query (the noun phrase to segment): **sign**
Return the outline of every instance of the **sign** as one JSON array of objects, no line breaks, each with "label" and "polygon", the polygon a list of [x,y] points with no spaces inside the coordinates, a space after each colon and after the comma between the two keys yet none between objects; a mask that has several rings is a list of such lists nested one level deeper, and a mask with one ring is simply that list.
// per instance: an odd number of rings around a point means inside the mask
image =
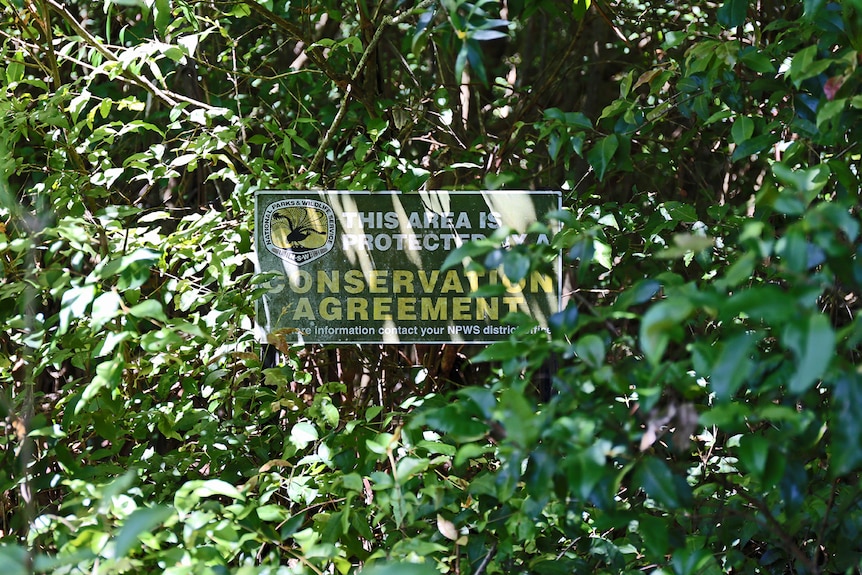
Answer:
[{"label": "sign", "polygon": [[[501,321],[510,312],[520,311],[531,315],[547,332],[547,318],[560,309],[561,264],[558,260],[554,277],[535,274],[513,285],[499,270],[465,271],[461,266],[443,271],[442,266],[450,252],[468,241],[485,239],[501,228],[513,230],[504,241],[510,244],[551,243],[547,234],[529,233],[530,224],[542,220],[546,213],[562,208],[559,192],[457,192],[439,191],[404,194],[396,192],[294,191],[259,191],[255,199],[255,241],[259,271],[275,273],[258,305],[258,330],[267,333],[280,330],[298,343],[489,343],[507,338],[515,328]],[[474,296],[477,289],[490,284],[503,285],[492,296],[487,289]]]}]

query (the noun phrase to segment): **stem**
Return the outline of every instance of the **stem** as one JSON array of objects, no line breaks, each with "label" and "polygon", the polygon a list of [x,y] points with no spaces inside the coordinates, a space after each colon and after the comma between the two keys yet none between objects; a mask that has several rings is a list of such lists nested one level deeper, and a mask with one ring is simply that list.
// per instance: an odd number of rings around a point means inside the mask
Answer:
[{"label": "stem", "polygon": [[437,0],[424,0],[413,8],[395,17],[389,16],[384,17],[365,49],[354,71],[351,75],[340,104],[339,109],[324,137],[308,168],[308,172],[314,172],[322,160],[335,134],[344,118],[349,101],[354,91],[353,87],[366,65],[372,52],[381,38],[384,30],[387,26],[400,24],[414,14],[420,12],[433,4]]},{"label": "stem", "polygon": [[497,549],[497,543],[495,542],[478,567],[474,575],[482,575],[485,571],[491,560],[496,553]]}]

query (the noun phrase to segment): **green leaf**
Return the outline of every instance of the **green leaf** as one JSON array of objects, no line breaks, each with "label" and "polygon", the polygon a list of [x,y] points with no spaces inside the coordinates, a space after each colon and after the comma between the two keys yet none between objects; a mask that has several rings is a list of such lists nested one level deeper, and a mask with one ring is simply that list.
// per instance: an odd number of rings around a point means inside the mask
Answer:
[{"label": "green leaf", "polygon": [[587,155],[587,159],[594,170],[598,179],[602,181],[615,154],[619,146],[619,140],[615,133],[600,139],[590,150]]},{"label": "green leaf", "polygon": [[669,201],[661,204],[660,209],[663,216],[670,219],[675,222],[692,223],[699,221],[699,217],[697,211],[692,205],[675,201]]},{"label": "green leaf", "polygon": [[455,67],[455,81],[460,84],[463,80],[463,73],[467,63],[469,48],[467,42],[463,42],[456,58]]},{"label": "green leaf", "polygon": [[433,410],[423,414],[425,423],[435,429],[447,434],[452,440],[463,442],[475,441],[485,437],[488,431],[487,425],[467,415],[455,405],[449,405],[445,407]]},{"label": "green leaf", "polygon": [[774,74],[776,70],[769,56],[753,47],[746,50],[742,50],[739,55],[740,61],[752,70],[764,74]]},{"label": "green leaf", "polygon": [[155,528],[162,524],[175,514],[172,508],[165,506],[137,508],[132,514],[123,521],[122,527],[114,540],[114,558],[118,559],[126,556],[139,542],[142,534],[151,532]]},{"label": "green leaf", "polygon": [[141,338],[141,347],[146,351],[152,353],[157,353],[162,352],[182,344],[184,340],[172,330],[167,328],[163,328],[157,330],[151,331],[144,334]]},{"label": "green leaf", "polygon": [[671,528],[671,524],[668,518],[646,515],[638,516],[638,533],[641,537],[649,557],[654,561],[664,561],[669,547],[669,532]]},{"label": "green leaf", "polygon": [[6,78],[7,84],[12,84],[18,82],[23,79],[25,68],[24,63],[20,61],[17,58],[10,61],[6,68]]},{"label": "green leaf", "polygon": [[593,242],[594,260],[600,265],[609,270],[611,270],[613,266],[612,259],[612,249],[609,244],[596,238]]},{"label": "green leaf", "polygon": [[834,357],[836,337],[828,318],[824,315],[815,313],[802,318],[798,321],[788,323],[784,331],[782,339],[785,346],[792,350],[796,359],[796,369],[788,387],[791,393],[798,394],[804,393],[817,381],[822,377]]},{"label": "green leaf", "polygon": [[747,139],[736,145],[730,159],[734,162],[756,155],[772,146],[779,140],[779,135],[768,133],[749,139]]},{"label": "green leaf", "polygon": [[812,44],[798,52],[792,59],[788,74],[795,87],[799,88],[802,82],[807,79],[817,76],[826,70],[832,63],[831,59],[815,60],[818,48],[817,44]]},{"label": "green leaf", "polygon": [[288,510],[283,506],[275,504],[260,505],[256,510],[257,514],[261,521],[270,522],[281,522],[286,520],[290,515]]},{"label": "green leaf", "polygon": [[308,444],[312,443],[318,440],[319,436],[317,429],[315,426],[308,422],[299,422],[293,426],[290,435],[290,442],[301,450],[306,448]]},{"label": "green leaf", "polygon": [[478,407],[482,415],[486,419],[490,419],[497,404],[496,398],[490,389],[481,387],[469,387],[460,391],[459,394],[468,398]]},{"label": "green leaf", "polygon": [[717,17],[720,24],[727,28],[731,28],[739,26],[744,23],[749,6],[749,0],[726,0],[717,11]]},{"label": "green leaf", "polygon": [[507,33],[498,30],[486,29],[476,30],[470,33],[469,36],[472,40],[480,41],[484,41],[505,38],[509,37]]},{"label": "green leaf", "polygon": [[506,251],[503,255],[503,270],[506,277],[512,284],[516,284],[526,277],[530,270],[531,263],[529,257],[519,251]]},{"label": "green leaf", "polygon": [[85,387],[80,400],[75,407],[75,414],[80,413],[88,405],[91,400],[97,396],[102,389],[115,389],[120,385],[125,366],[121,357],[118,356],[101,363],[96,367],[96,374],[92,381]]},{"label": "green leaf", "polygon": [[478,354],[471,359],[471,362],[476,363],[499,361],[520,357],[522,352],[522,347],[510,341],[500,341],[492,344],[484,349]]},{"label": "green leaf", "polygon": [[719,343],[720,349],[716,362],[711,371],[710,378],[710,386],[714,391],[719,401],[729,401],[744,382],[750,374],[753,364],[751,357],[751,352],[758,338],[754,333],[743,333]]},{"label": "green leaf", "polygon": [[172,18],[170,0],[155,0],[153,6],[153,10],[156,28],[163,39],[166,34],[166,29]]},{"label": "green leaf", "polygon": [[740,439],[739,454],[740,461],[749,471],[759,478],[764,474],[766,467],[771,444],[766,438],[758,435],[747,434]]},{"label": "green leaf", "polygon": [[574,300],[570,300],[564,309],[553,314],[547,321],[553,337],[561,339],[565,338],[575,330],[578,324],[579,312],[577,305]]},{"label": "green leaf", "polygon": [[677,481],[670,469],[662,460],[654,457],[646,457],[639,464],[634,475],[634,483],[660,504],[669,509],[675,509],[685,506],[691,499],[691,489],[685,481]]},{"label": "green leaf", "polygon": [[139,303],[129,309],[129,313],[133,316],[143,319],[155,319],[166,323],[168,320],[163,309],[161,302],[151,299]]},{"label": "green leaf", "polygon": [[767,489],[774,487],[782,478],[784,472],[786,457],[776,450],[776,445],[764,436],[747,434],[740,439],[739,458],[743,466]]},{"label": "green leaf", "polygon": [[693,310],[691,303],[685,298],[675,298],[660,302],[649,309],[644,316],[640,328],[640,346],[649,361],[655,366],[659,363],[671,339],[679,336],[682,332],[682,325]]},{"label": "green leaf", "polygon": [[773,163],[772,171],[777,180],[784,187],[775,202],[774,206],[777,211],[789,215],[801,215],[828,182],[831,171],[827,164],[820,164],[807,169],[793,169],[781,163]]},{"label": "green leaf", "polygon": [[614,302],[613,307],[619,310],[625,310],[634,305],[638,305],[647,302],[656,295],[661,288],[661,284],[655,280],[651,279],[639,280],[634,286],[633,286],[620,294]]},{"label": "green leaf", "polygon": [[389,127],[389,122],[384,118],[370,118],[367,123],[367,132],[372,141],[376,143]]},{"label": "green leaf", "polygon": [[595,487],[608,472],[606,458],[605,447],[601,441],[597,441],[587,449],[576,454],[571,460],[566,462],[567,477],[570,485],[582,500],[588,500]]},{"label": "green leaf", "polygon": [[383,565],[376,565],[363,569],[359,575],[439,575],[439,571],[431,564],[403,563],[390,563]]},{"label": "green leaf", "polygon": [[430,463],[428,459],[424,458],[408,457],[403,457],[397,462],[395,475],[399,484],[403,484],[414,476],[423,472],[428,468]]},{"label": "green leaf", "polygon": [[0,565],[3,565],[3,569],[4,575],[30,575],[33,571],[27,567],[28,559],[28,555],[27,550],[20,546],[7,544],[0,544]]},{"label": "green leaf", "polygon": [[483,84],[487,84],[487,75],[482,58],[482,49],[478,42],[469,36],[465,43],[467,47],[467,57],[474,77]]},{"label": "green leaf", "polygon": [[466,242],[449,253],[441,267],[441,271],[446,271],[462,264],[465,259],[473,259],[486,254],[500,247],[489,239]]},{"label": "green leaf", "polygon": [[708,569],[707,564],[712,560],[714,564],[713,556],[708,550],[701,548],[692,548],[687,547],[676,550],[673,554],[671,562],[674,571],[674,575],[698,575],[718,572],[718,567],[716,564],[714,569]]},{"label": "green leaf", "polygon": [[746,116],[739,116],[734,122],[731,131],[732,141],[738,145],[752,137],[754,128],[754,123],[752,119]]},{"label": "green leaf", "polygon": [[589,334],[579,339],[575,345],[575,354],[590,367],[596,370],[604,364],[606,350],[604,343],[600,337],[593,334]]},{"label": "green leaf", "polygon": [[836,383],[832,394],[831,409],[832,415],[829,427],[832,437],[828,449],[830,456],[830,473],[835,477],[856,471],[862,464],[862,380],[857,373],[846,373]]},{"label": "green leaf", "polygon": [[245,497],[239,489],[226,481],[219,479],[211,479],[209,480],[197,480],[189,481],[182,485],[177,491],[174,497],[174,504],[177,510],[183,513],[188,513],[196,506],[201,499],[217,495],[240,501],[244,501]]},{"label": "green leaf", "polygon": [[821,130],[824,125],[835,117],[841,114],[846,107],[847,103],[847,98],[841,98],[831,101],[824,102],[820,107],[817,114],[816,125]]},{"label": "green leaf", "polygon": [[96,291],[96,286],[91,284],[86,285],[69,289],[64,292],[61,301],[61,308],[59,314],[59,333],[62,334],[67,331],[72,321],[82,319],[86,313],[94,299]]},{"label": "green leaf", "polygon": [[772,284],[765,284],[738,291],[731,296],[719,311],[722,319],[731,321],[741,317],[748,318],[768,324],[778,325],[782,324],[797,314],[795,299],[785,291]]},{"label": "green leaf", "polygon": [[589,9],[591,5],[591,0],[573,0],[573,15],[575,19],[579,20],[583,18]]}]

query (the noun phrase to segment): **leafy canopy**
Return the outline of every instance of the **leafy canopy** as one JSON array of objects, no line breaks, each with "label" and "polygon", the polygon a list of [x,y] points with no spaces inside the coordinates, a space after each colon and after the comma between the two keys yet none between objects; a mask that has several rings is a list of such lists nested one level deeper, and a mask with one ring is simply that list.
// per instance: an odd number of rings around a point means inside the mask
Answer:
[{"label": "leafy canopy", "polygon": [[[859,373],[860,222],[859,217],[861,4],[857,1],[677,3],[539,0],[383,2],[66,2],[2,2],[0,97],[0,428],[0,564],[10,573],[400,573],[697,573],[746,572],[855,573],[862,569],[862,384]],[[463,248],[474,266],[500,267],[513,281],[561,256],[568,272],[567,307],[553,318],[550,337],[519,315],[511,339],[477,351],[447,346],[297,349],[271,333],[265,347],[251,337],[253,303],[267,285],[253,270],[251,196],[257,188],[334,189],[563,189],[566,208],[546,217],[563,225],[550,246],[504,250],[488,244]]]}]

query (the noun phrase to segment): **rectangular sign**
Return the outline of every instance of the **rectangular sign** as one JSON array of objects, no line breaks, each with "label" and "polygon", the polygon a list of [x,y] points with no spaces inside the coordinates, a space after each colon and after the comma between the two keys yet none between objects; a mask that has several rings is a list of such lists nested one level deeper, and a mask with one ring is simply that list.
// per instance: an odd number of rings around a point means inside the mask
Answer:
[{"label": "rectangular sign", "polygon": [[[258,328],[267,334],[279,329],[297,343],[489,343],[506,338],[515,328],[500,321],[510,312],[521,311],[535,318],[546,331],[548,317],[559,310],[561,263],[558,257],[553,277],[534,274],[512,285],[499,270],[466,271],[460,266],[444,271],[440,269],[450,252],[467,241],[485,239],[501,228],[512,230],[505,243],[551,243],[547,233],[529,233],[530,226],[561,206],[560,192],[431,192],[259,191],[255,199],[255,241],[259,271],[277,273],[258,305]],[[491,284],[503,284],[497,294],[471,296],[478,288]]]}]

